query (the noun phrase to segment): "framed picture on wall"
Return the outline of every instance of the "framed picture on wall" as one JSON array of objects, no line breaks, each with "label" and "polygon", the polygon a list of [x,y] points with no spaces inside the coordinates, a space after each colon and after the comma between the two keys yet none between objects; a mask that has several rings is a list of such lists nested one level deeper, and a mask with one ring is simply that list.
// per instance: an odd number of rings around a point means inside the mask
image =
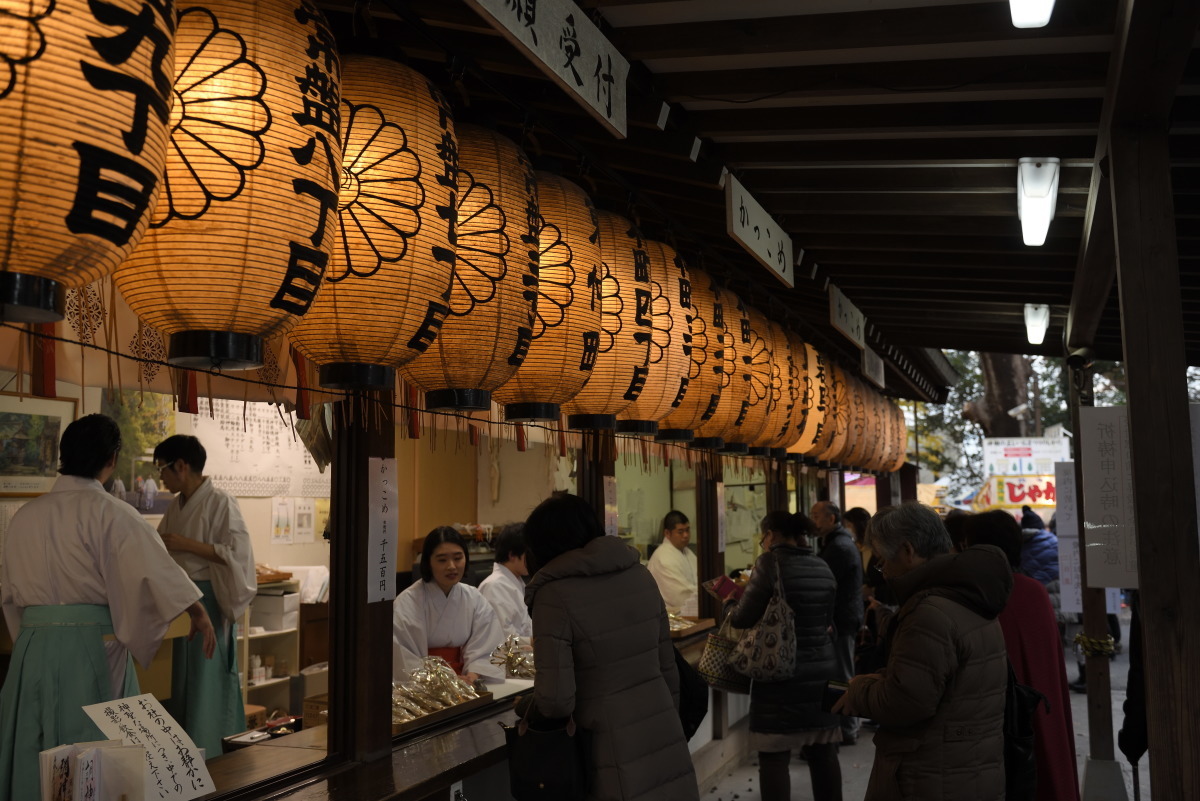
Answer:
[{"label": "framed picture on wall", "polygon": [[59,442],[65,427],[75,420],[77,412],[77,401],[73,399],[49,399],[0,393],[0,496],[31,496],[49,491],[57,477],[59,458]]}]

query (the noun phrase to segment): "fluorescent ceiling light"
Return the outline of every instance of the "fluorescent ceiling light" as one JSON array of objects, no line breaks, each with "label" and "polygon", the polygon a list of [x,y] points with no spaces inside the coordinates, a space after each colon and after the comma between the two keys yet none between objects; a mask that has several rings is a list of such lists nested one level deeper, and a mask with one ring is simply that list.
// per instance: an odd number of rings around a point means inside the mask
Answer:
[{"label": "fluorescent ceiling light", "polygon": [[1039,345],[1043,343],[1050,319],[1050,306],[1043,304],[1024,304],[1024,315],[1027,332],[1027,337],[1030,344]]},{"label": "fluorescent ceiling light", "polygon": [[1036,28],[1043,27],[1048,24],[1055,4],[1055,0],[1009,0],[1012,23],[1016,28]]},{"label": "fluorescent ceiling light", "polygon": [[1050,222],[1054,217],[1059,180],[1059,158],[1020,158],[1018,165],[1017,196],[1018,214],[1021,221],[1024,244],[1031,246],[1041,246],[1045,242]]}]

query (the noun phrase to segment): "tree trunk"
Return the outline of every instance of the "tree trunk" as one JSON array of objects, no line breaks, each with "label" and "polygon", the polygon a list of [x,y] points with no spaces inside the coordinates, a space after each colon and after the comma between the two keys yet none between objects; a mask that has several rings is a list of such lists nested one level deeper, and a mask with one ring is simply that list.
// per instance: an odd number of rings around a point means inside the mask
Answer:
[{"label": "tree trunk", "polygon": [[[983,398],[964,403],[963,417],[980,425],[985,437],[1030,437],[1030,423],[1034,414],[1029,401],[1028,386],[1031,374],[1030,362],[1024,356],[1009,354],[980,353],[980,362],[984,391]],[[1015,416],[1009,414],[1010,410],[1017,409],[1024,405],[1024,409]]]}]

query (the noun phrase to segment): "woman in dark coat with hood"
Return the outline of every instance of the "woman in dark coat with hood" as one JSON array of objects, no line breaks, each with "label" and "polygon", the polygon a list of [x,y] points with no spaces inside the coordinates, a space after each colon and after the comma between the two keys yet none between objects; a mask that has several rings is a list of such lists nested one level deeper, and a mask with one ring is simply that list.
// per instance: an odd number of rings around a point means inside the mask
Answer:
[{"label": "woman in dark coat with hood", "polygon": [[795,616],[797,655],[794,677],[780,682],[754,682],[751,687],[750,728],[752,749],[758,751],[761,794],[763,801],[785,801],[791,797],[789,767],[791,752],[805,747],[816,801],[841,801],[842,795],[838,748],[842,738],[840,717],[822,711],[821,704],[827,680],[837,677],[837,664],[830,635],[838,583],[827,564],[806,544],[806,538],[816,534],[815,526],[806,516],[779,511],[768,513],[761,523],[763,554],[756,563],[744,595],[730,613],[732,625],[745,629],[760,621],[775,591],[775,575],[779,573],[787,601]]},{"label": "woman in dark coat with hood", "polygon": [[538,716],[555,720],[573,716],[577,725],[592,735],[588,801],[698,801],[698,784],[678,713],[679,681],[665,607],[653,577],[641,563],[637,552],[617,538],[604,536],[595,512],[583,499],[562,493],[543,502],[529,515],[524,535],[536,570],[526,590],[526,602],[531,607],[536,671],[533,698]]}]

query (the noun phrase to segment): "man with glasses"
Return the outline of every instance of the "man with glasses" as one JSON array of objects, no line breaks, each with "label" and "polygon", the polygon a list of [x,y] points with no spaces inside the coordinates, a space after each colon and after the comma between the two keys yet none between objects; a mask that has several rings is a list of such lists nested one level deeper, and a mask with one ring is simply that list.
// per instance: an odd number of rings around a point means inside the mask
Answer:
[{"label": "man with glasses", "polygon": [[177,494],[170,503],[157,529],[167,549],[203,593],[203,602],[217,630],[217,659],[205,660],[191,644],[176,639],[173,658],[171,699],[167,707],[199,747],[206,748],[209,755],[221,754],[221,738],[245,729],[245,718],[238,674],[235,625],[257,592],[257,585],[250,537],[235,497],[215,486],[203,473],[207,453],[196,436],[174,435],[155,447],[154,458],[164,489]]}]

